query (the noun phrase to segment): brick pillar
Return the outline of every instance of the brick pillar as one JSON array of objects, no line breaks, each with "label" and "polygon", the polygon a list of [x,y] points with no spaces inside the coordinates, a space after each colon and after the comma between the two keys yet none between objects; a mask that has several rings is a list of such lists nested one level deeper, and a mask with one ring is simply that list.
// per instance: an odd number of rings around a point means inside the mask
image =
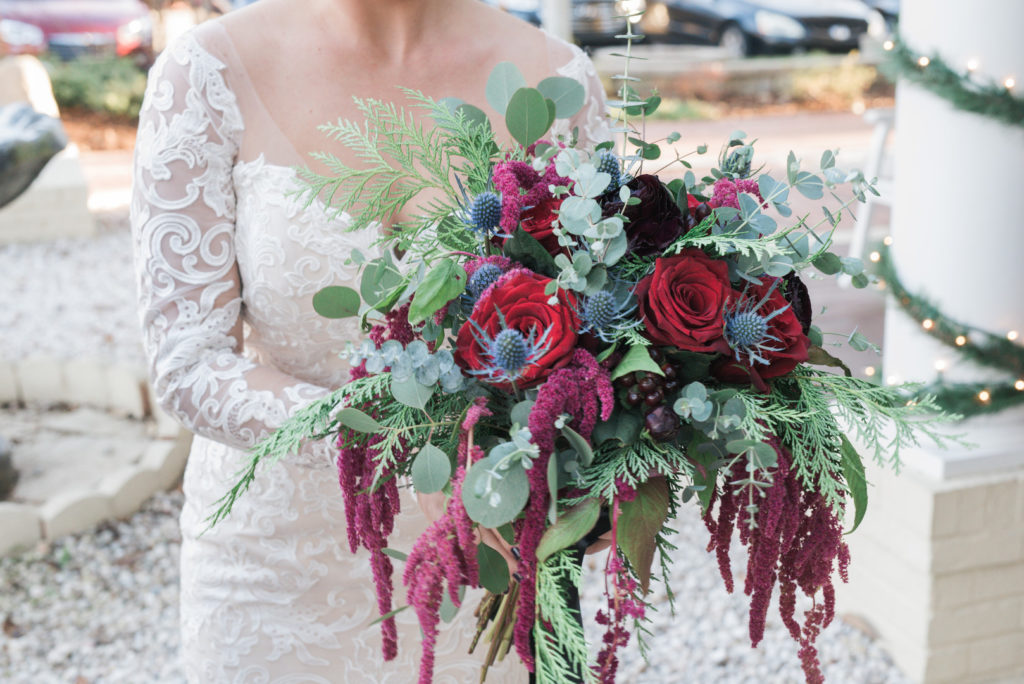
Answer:
[{"label": "brick pillar", "polygon": [[[926,446],[904,455],[905,469],[899,477],[878,467],[869,468],[870,504],[863,526],[850,540],[853,559],[850,584],[841,590],[839,610],[862,615],[876,628],[897,662],[914,682],[1024,682],[1024,410],[970,420],[957,427],[976,447],[945,452]],[[894,262],[909,290],[929,296],[948,316],[993,332],[1024,331],[1024,270],[1019,263],[1024,250],[1024,191],[1024,128],[1005,126],[984,117],[957,111],[937,96],[904,81],[897,89],[894,201],[892,228]],[[1024,24],[1024,3],[998,0],[902,0],[900,29],[910,48],[925,54],[936,52],[953,67],[976,61],[978,77],[1000,82],[1011,76],[1024,83],[1024,54],[1018,33]],[[902,380],[930,381],[938,363],[948,365],[947,375],[951,380],[1007,379],[958,359],[957,355],[929,338],[892,304],[886,314],[885,375]]]}]

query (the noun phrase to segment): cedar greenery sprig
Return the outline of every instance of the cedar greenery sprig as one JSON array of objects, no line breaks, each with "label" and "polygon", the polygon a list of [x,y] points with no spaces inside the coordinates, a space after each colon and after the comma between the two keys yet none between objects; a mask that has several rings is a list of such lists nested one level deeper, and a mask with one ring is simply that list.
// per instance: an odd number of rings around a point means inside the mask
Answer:
[{"label": "cedar greenery sprig", "polygon": [[899,36],[891,41],[888,60],[883,65],[884,72],[892,79],[903,78],[919,85],[949,102],[955,108],[987,117],[1011,126],[1024,127],[1024,98],[1017,96],[1004,84],[993,82],[980,82],[969,69],[962,71],[953,68],[937,53],[933,52],[926,56],[911,49]]}]

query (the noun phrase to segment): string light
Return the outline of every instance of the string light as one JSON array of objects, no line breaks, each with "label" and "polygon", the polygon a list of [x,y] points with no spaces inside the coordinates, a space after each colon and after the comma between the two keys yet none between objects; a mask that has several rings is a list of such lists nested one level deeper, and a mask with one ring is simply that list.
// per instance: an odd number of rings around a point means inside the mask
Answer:
[{"label": "string light", "polygon": [[967,70],[970,72],[977,70],[980,65],[978,58],[970,58],[967,63]]},{"label": "string light", "polygon": [[880,260],[881,256],[879,252],[877,251],[872,251],[869,256],[869,260],[874,263],[876,263]]},{"label": "string light", "polygon": [[891,51],[894,47],[894,42],[891,40],[886,40],[883,44],[883,49],[886,51]]},{"label": "string light", "polygon": [[1024,391],[1024,379],[1019,379],[1015,382],[1014,386],[1016,390],[1020,391]]},{"label": "string light", "polygon": [[886,236],[883,240],[883,244],[886,246],[890,246],[893,244],[893,240],[892,236]]},{"label": "string light", "polygon": [[922,327],[926,330],[932,330],[934,326],[934,322],[931,318],[922,320]]},{"label": "string light", "polygon": [[889,375],[885,382],[889,385],[894,385],[898,384],[900,380],[899,376],[893,375]]},{"label": "string light", "polygon": [[935,370],[941,373],[947,369],[948,365],[947,361],[943,359],[939,359],[934,363]]},{"label": "string light", "polygon": [[955,344],[958,346],[963,346],[967,343],[967,339],[964,335],[960,335],[955,338]]},{"label": "string light", "polygon": [[928,66],[930,63],[930,59],[926,56],[921,56],[917,61],[918,65],[923,68]]},{"label": "string light", "polygon": [[1012,342],[1017,340],[1019,335],[1018,331],[1014,330],[1010,330],[1006,336],[1008,340]]},{"label": "string light", "polygon": [[864,369],[865,376],[870,377],[874,377],[877,372],[875,366],[869,366]]},{"label": "string light", "polygon": [[1003,83],[1004,87],[1008,90],[1015,88],[1015,79],[1012,77],[1007,77]]},{"label": "string light", "polygon": [[987,403],[991,398],[991,393],[987,390],[983,390],[978,393],[978,399],[982,402]]}]

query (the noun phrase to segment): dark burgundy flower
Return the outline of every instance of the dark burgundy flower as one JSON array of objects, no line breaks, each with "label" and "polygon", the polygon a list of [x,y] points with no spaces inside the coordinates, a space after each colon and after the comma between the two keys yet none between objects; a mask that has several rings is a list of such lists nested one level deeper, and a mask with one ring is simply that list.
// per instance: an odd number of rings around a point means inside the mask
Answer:
[{"label": "dark burgundy flower", "polygon": [[621,212],[628,220],[625,227],[630,252],[638,256],[659,255],[681,235],[685,228],[682,213],[671,193],[655,175],[643,174],[628,182],[627,186],[631,191],[631,196],[640,200],[638,204],[623,206],[617,195],[613,195],[604,204],[604,215],[608,216]]}]

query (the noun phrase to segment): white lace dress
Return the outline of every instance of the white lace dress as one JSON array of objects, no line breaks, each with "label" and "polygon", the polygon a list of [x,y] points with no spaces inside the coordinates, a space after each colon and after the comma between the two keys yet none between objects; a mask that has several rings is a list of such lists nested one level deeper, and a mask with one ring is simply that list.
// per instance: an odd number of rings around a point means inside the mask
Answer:
[{"label": "white lace dress", "polygon": [[[396,662],[382,663],[372,580],[367,555],[349,553],[332,449],[325,443],[311,444],[279,464],[262,472],[226,521],[204,535],[205,519],[232,483],[250,447],[283,422],[293,411],[346,380],[346,367],[335,355],[345,341],[359,338],[353,322],[324,320],[313,311],[310,297],[325,285],[354,283],[355,270],[344,261],[354,247],[366,251],[372,235],[349,233],[317,204],[305,209],[288,193],[297,186],[293,166],[302,159],[268,150],[295,150],[271,134],[257,97],[226,31],[214,22],[187,34],[160,57],[151,73],[136,146],[132,216],[141,315],[153,386],[160,405],[196,433],[184,480],[181,610],[184,667],[190,682],[223,684],[402,683],[413,681],[420,656],[419,631],[411,610],[399,615],[400,653]],[[467,682],[478,678],[477,656],[465,654],[476,599],[469,595],[454,629],[446,629],[437,643],[437,682]],[[574,125],[591,141],[606,137],[602,97],[591,62],[576,49],[573,58],[556,71],[583,81],[590,92],[584,112],[574,121],[557,123],[565,130]],[[393,546],[407,550],[425,525],[413,502],[406,500]],[[508,663],[491,672],[488,682],[525,681],[523,670]],[[251,119],[262,126],[259,139],[245,138]],[[404,591],[396,589],[396,606],[403,603]]]}]

